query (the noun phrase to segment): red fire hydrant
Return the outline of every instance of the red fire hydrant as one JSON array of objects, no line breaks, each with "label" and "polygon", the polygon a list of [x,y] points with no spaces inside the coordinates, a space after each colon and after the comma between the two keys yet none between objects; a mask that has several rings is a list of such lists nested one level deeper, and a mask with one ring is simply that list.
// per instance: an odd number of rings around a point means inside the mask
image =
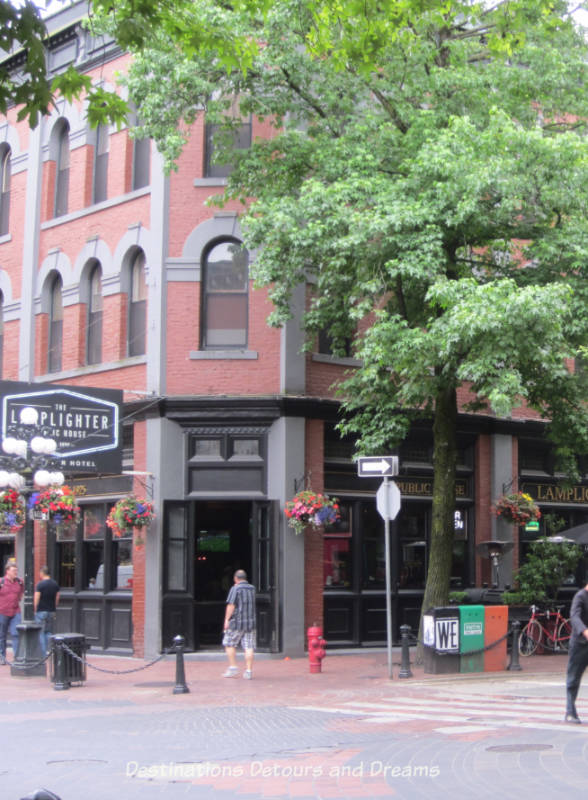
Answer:
[{"label": "red fire hydrant", "polygon": [[321,673],[321,662],[326,654],[326,642],[322,637],[323,632],[321,627],[316,624],[308,628],[307,632],[308,640],[308,651],[309,657],[310,673]]}]

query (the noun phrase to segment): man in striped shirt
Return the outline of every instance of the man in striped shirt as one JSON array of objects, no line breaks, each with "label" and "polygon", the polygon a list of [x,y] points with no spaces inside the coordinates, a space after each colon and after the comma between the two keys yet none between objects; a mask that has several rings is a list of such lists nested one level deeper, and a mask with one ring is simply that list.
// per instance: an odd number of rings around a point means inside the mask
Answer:
[{"label": "man in striped shirt", "polygon": [[255,589],[247,580],[247,573],[240,568],[233,575],[234,584],[229,591],[226,602],[223,642],[229,663],[229,667],[223,675],[225,677],[237,677],[238,671],[236,659],[236,648],[240,643],[245,653],[245,670],[243,674],[243,678],[250,680],[252,676],[252,669],[254,654],[256,634]]}]

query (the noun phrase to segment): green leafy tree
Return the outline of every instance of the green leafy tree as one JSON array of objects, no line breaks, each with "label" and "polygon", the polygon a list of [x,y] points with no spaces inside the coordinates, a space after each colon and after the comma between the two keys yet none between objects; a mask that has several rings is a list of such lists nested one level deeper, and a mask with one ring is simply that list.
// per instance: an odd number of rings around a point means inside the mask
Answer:
[{"label": "green leafy tree", "polygon": [[[573,472],[574,454],[587,449],[586,395],[581,376],[568,367],[588,337],[588,146],[586,140],[588,57],[586,39],[560,0],[514,0],[492,4],[446,0],[382,0],[357,3],[350,0],[194,1],[148,4],[130,1],[116,5],[113,28],[138,56],[127,83],[144,121],[143,132],[155,138],[171,169],[183,145],[189,124],[201,110],[228,133],[218,143],[221,156],[235,163],[224,198],[255,199],[244,213],[247,245],[261,250],[252,270],[258,284],[269,286],[275,310],[269,321],[280,326],[290,315],[290,293],[303,281],[311,286],[303,324],[310,335],[326,328],[338,347],[350,336],[362,365],[339,389],[347,414],[343,429],[357,433],[362,451],[376,454],[403,440],[415,415],[431,417],[434,437],[434,486],[430,560],[423,606],[447,603],[454,523],[458,390],[470,392],[464,409],[506,417],[523,402],[546,418],[562,465]],[[230,153],[231,132],[249,112],[274,124],[274,138],[257,142],[246,152]]]},{"label": "green leafy tree", "polygon": [[529,553],[525,563],[517,571],[515,575],[515,591],[503,593],[503,602],[510,604],[553,604],[556,599],[559,587],[574,573],[583,555],[582,546],[569,542],[553,542],[546,538],[540,538],[531,543],[529,547]]},{"label": "green leafy tree", "polygon": [[[88,96],[88,117],[93,126],[108,120],[120,124],[125,118],[128,110],[127,105],[117,94],[92,85],[90,77],[79,72],[73,66],[51,79],[48,73],[45,46],[48,32],[41,14],[50,1],[13,3],[9,0],[0,0],[0,54],[4,55],[0,68],[0,113],[5,114],[10,107],[18,106],[18,120],[27,119],[33,129],[38,124],[39,116],[51,113],[56,97],[61,94],[69,99],[84,93]],[[18,62],[16,66],[10,62],[14,57]]]}]

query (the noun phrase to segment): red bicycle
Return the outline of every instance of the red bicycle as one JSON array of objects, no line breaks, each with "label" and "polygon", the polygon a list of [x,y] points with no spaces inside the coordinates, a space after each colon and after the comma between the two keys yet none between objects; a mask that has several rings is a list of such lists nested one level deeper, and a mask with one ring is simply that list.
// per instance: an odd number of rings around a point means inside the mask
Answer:
[{"label": "red bicycle", "polygon": [[531,605],[531,617],[519,635],[519,651],[521,656],[529,656],[535,653],[539,647],[548,649],[558,652],[568,652],[570,639],[572,631],[570,620],[564,617],[561,612],[563,606],[557,607],[555,611],[551,610],[540,611],[537,606]]}]

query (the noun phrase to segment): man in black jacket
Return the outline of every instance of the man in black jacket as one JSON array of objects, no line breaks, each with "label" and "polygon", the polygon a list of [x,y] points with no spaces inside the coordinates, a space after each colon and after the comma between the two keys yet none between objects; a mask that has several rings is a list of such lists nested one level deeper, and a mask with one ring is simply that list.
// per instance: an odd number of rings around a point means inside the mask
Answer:
[{"label": "man in black jacket", "polygon": [[570,723],[581,724],[576,710],[575,703],[583,674],[588,665],[588,583],[584,588],[578,591],[572,600],[570,618],[572,629],[567,669],[566,684],[567,696],[565,721]]}]

